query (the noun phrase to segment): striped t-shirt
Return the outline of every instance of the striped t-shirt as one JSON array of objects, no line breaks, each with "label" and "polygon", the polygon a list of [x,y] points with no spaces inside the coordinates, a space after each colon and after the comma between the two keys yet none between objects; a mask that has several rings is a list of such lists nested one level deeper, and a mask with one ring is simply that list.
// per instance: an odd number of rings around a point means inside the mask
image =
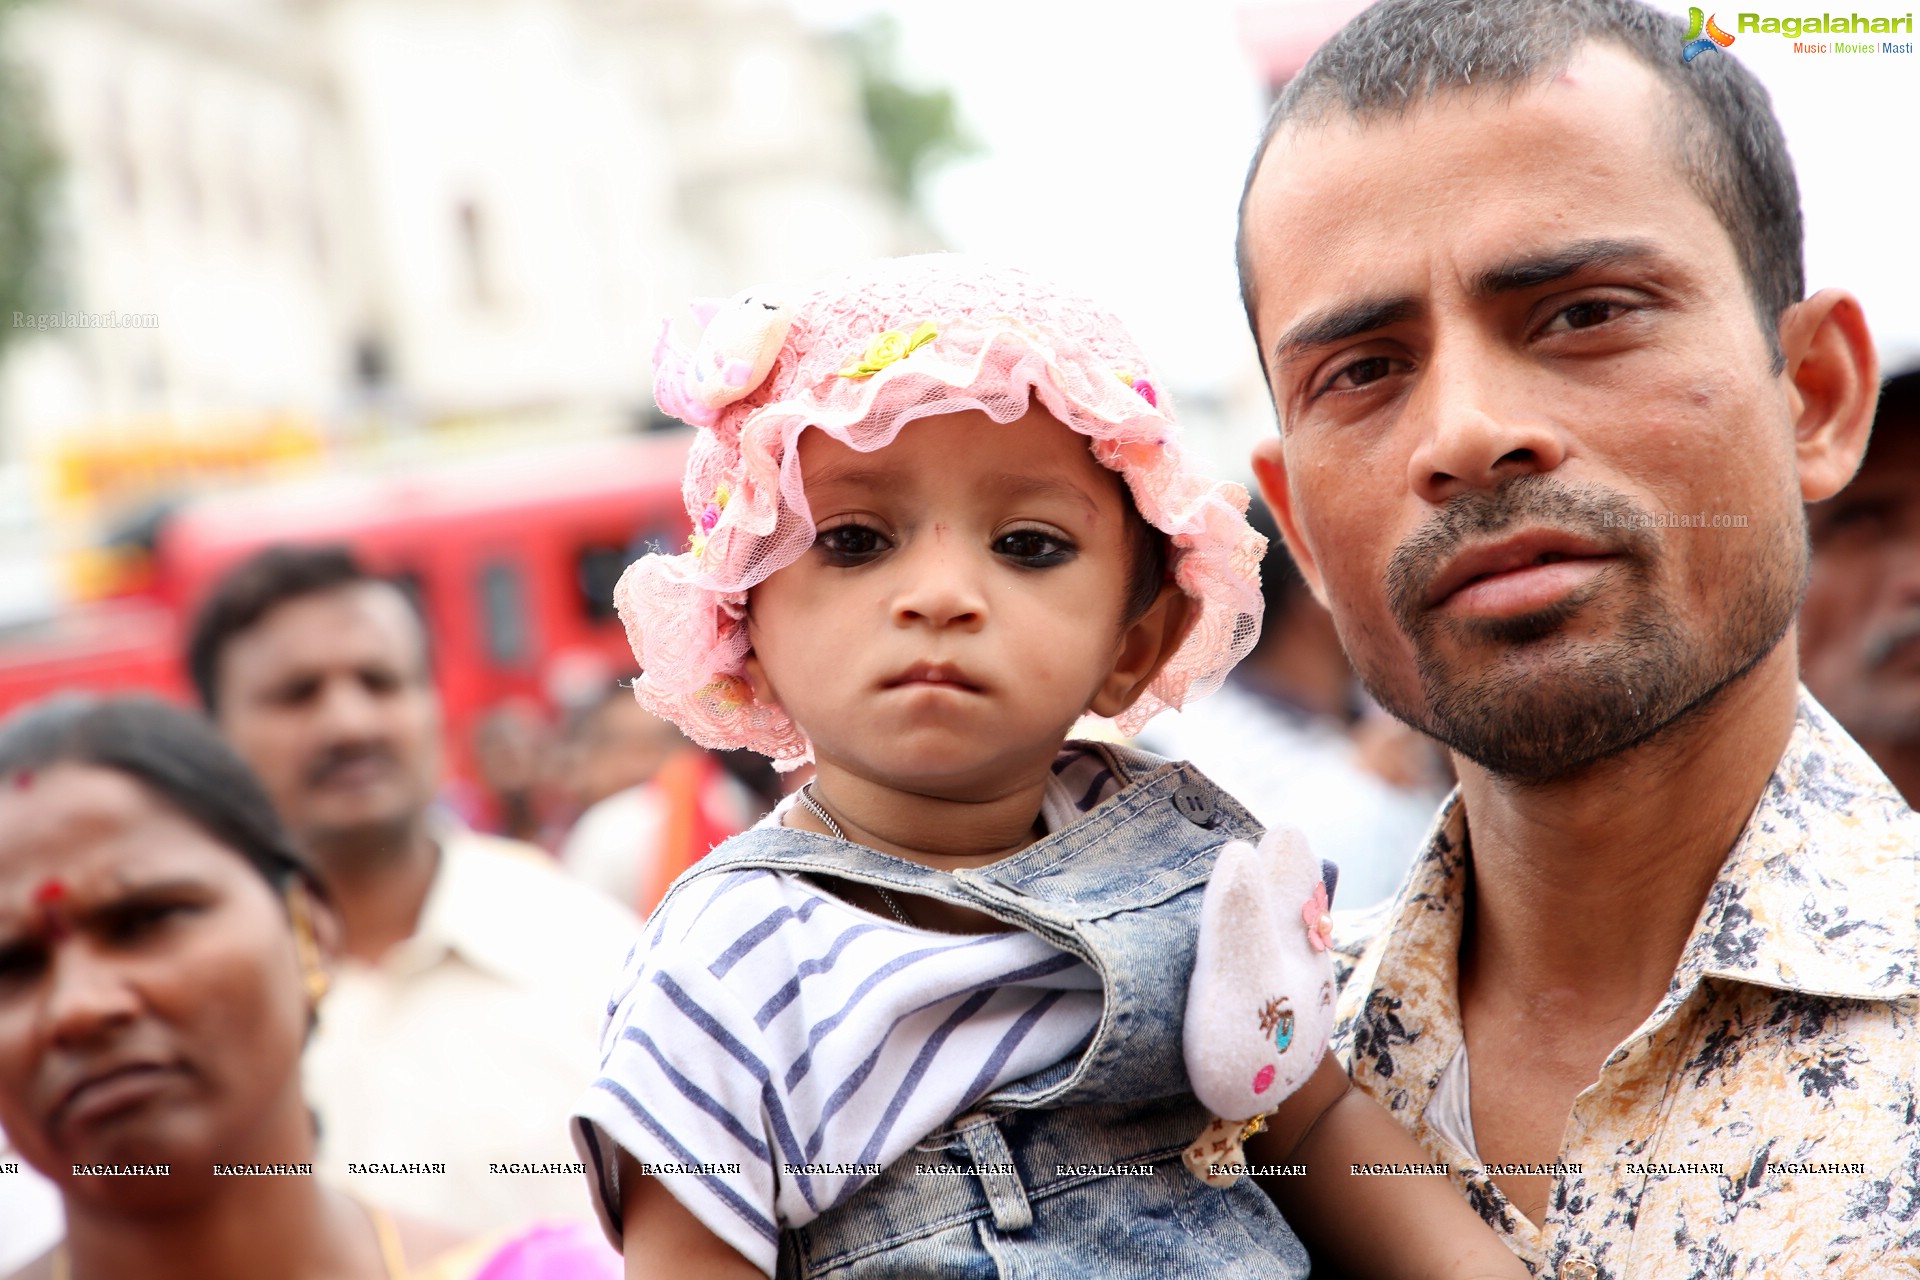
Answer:
[{"label": "striped t-shirt", "polygon": [[[776,1267],[778,1230],[803,1225],[853,1194],[885,1166],[989,1093],[1078,1054],[1099,1022],[1102,1001],[1099,978],[1085,962],[1024,931],[964,936],[920,930],[852,906],[794,874],[746,869],[706,876],[665,904],[627,964],[609,1008],[601,1073],[576,1110],[576,1139],[593,1180],[596,1206],[616,1241],[621,1209],[614,1165],[620,1148],[653,1173],[704,1225],[771,1276]],[[1050,830],[1068,824],[1119,789],[1101,755],[1070,745],[1057,762],[1041,817]]]}]

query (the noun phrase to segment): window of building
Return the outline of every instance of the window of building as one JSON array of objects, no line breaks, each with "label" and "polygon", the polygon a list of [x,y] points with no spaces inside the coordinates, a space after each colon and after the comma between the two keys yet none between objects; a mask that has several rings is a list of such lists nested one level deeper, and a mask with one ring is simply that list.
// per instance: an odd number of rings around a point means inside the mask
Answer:
[{"label": "window of building", "polygon": [[520,565],[512,560],[499,559],[486,562],[480,570],[479,594],[481,630],[488,659],[496,666],[515,667],[529,665],[534,657],[534,622],[528,605],[525,575]]}]

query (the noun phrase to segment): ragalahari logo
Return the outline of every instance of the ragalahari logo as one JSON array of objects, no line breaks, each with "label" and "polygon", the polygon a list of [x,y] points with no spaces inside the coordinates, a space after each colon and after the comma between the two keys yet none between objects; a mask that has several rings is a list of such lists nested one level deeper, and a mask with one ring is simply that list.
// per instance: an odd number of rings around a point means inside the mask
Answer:
[{"label": "ragalahari logo", "polygon": [[1699,7],[1691,7],[1689,11],[1689,23],[1682,52],[1685,62],[1690,63],[1700,54],[1716,47],[1725,48],[1734,43],[1734,37],[1718,27],[1712,16],[1706,15]]}]

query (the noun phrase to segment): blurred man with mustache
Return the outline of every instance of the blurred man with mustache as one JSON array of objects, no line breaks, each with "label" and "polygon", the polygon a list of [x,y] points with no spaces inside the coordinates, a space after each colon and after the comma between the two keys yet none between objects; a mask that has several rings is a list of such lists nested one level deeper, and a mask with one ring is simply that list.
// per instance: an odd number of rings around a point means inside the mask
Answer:
[{"label": "blurred man with mustache", "polygon": [[[263,782],[290,829],[326,877],[341,921],[340,962],[307,1055],[306,1081],[321,1124],[326,1170],[360,1182],[384,1203],[479,1232],[543,1216],[591,1217],[568,1132],[568,1114],[596,1065],[604,991],[638,932],[632,915],[556,870],[537,848],[460,829],[437,812],[442,720],[423,621],[399,588],[370,574],[341,547],[273,547],[237,566],[217,584],[197,616],[189,644],[188,668],[206,710]],[[354,1165],[445,1166],[443,1171],[350,1171]],[[491,1165],[550,1165],[553,1172],[507,1174]]]},{"label": "blurred man with mustache", "polygon": [[1889,379],[1882,390],[1868,451],[1859,473],[1841,493],[1809,511],[1814,569],[1799,623],[1803,680],[1818,698],[1873,757],[1911,804],[1920,803],[1920,366]]},{"label": "blurred man with mustache", "polygon": [[1920,1066],[1920,820],[1834,719],[1799,686],[1794,622],[1809,571],[1806,508],[1841,491],[1865,451],[1877,387],[1877,359],[1859,304],[1846,292],[1804,290],[1798,188],[1765,92],[1733,53],[1688,47],[1684,23],[1630,0],[1388,0],[1360,14],[1316,53],[1279,99],[1243,196],[1239,247],[1244,298],[1280,421],[1254,466],[1302,572],[1328,606],[1356,670],[1381,706],[1451,748],[1461,783],[1394,904],[1343,924],[1346,961],[1336,1042],[1355,1082],[1393,1110],[1535,1274],[1565,1279],[1912,1274],[1920,1260],[1913,1218]]}]

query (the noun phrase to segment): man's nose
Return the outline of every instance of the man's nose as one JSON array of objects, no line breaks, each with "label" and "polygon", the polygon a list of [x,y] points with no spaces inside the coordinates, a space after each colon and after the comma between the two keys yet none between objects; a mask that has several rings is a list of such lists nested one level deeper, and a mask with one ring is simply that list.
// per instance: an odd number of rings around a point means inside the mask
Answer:
[{"label": "man's nose", "polygon": [[902,579],[893,601],[893,617],[897,625],[924,623],[940,627],[976,627],[985,622],[987,606],[981,578],[981,568],[950,531],[936,530],[921,541],[901,563]]},{"label": "man's nose", "polygon": [[381,724],[381,698],[360,679],[343,676],[328,680],[322,689],[319,700],[319,720],[329,736],[338,739],[356,739],[378,734]]},{"label": "man's nose", "polygon": [[1408,406],[1414,427],[1422,433],[1409,459],[1409,482],[1414,492],[1437,506],[1469,490],[1490,490],[1515,474],[1550,472],[1564,462],[1566,443],[1550,419],[1551,406],[1542,399],[1520,360],[1492,349],[1492,342],[1462,337],[1437,346]]}]

